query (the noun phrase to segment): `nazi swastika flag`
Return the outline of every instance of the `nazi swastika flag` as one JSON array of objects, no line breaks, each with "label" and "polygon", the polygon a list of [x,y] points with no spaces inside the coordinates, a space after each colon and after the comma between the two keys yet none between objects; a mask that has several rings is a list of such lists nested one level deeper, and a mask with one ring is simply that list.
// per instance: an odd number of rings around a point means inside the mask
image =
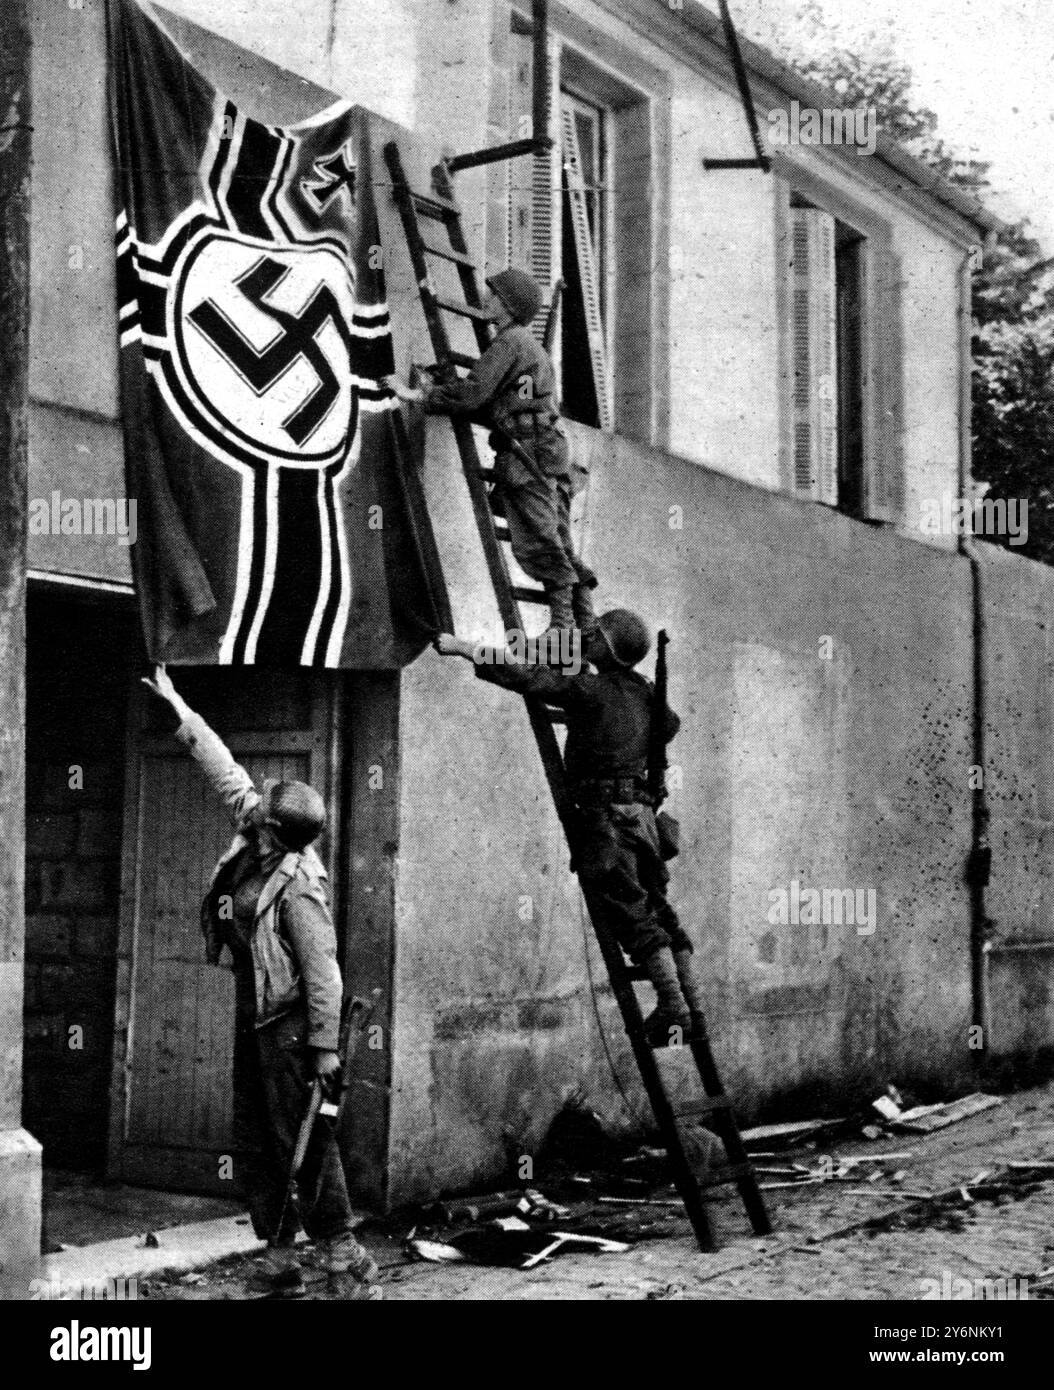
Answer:
[{"label": "nazi swastika flag", "polygon": [[133,562],[149,656],[174,663],[391,669],[412,660],[450,617],[419,476],[405,451],[394,398],[381,381],[395,367],[374,196],[369,114],[341,103],[302,123],[279,128],[253,119],[215,90],[133,0],[112,0],[110,11],[111,107],[116,159],[118,320],[127,487],[138,506]]}]

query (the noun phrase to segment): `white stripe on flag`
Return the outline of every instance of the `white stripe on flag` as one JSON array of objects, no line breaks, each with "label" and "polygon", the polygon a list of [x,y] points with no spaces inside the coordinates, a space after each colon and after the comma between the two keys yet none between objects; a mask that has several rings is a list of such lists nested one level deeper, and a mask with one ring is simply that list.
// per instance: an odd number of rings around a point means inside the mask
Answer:
[{"label": "white stripe on flag", "polygon": [[245,654],[245,664],[254,664],[257,644],[273,591],[277,554],[279,522],[278,509],[278,488],[279,466],[271,464],[267,466],[266,489],[266,526],[264,562],[261,593],[250,631]]},{"label": "white stripe on flag", "polygon": [[343,501],[341,495],[342,484],[352,472],[358,461],[362,433],[360,429],[356,429],[348,459],[340,476],[334,483],[335,509],[339,564],[342,577],[342,592],[326,651],[324,666],[334,668],[339,666],[352,597],[352,580],[345,529]]},{"label": "white stripe on flag", "polygon": [[319,591],[300,658],[300,665],[310,666],[314,663],[316,645],[325,609],[330,597],[333,576],[330,531],[326,503],[326,472],[320,469],[318,477],[318,490],[317,495],[321,543],[321,569]]},{"label": "white stripe on flag", "polygon": [[238,536],[238,553],[235,591],[230,619],[220,646],[219,663],[229,665],[233,663],[234,644],[242,624],[250,578],[254,543],[253,526],[254,504],[254,475],[249,471],[241,471],[242,484]]}]

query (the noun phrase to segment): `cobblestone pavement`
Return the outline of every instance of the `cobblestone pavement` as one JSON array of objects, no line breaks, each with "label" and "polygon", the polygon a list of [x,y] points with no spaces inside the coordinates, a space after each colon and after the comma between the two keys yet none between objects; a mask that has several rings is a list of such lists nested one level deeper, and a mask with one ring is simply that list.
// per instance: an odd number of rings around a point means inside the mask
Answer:
[{"label": "cobblestone pavement", "polygon": [[[1054,1161],[1054,1089],[1053,1085],[1006,1096],[1002,1105],[928,1136],[899,1135],[783,1154],[773,1164],[794,1160],[811,1164],[828,1151],[833,1158],[913,1152],[911,1157],[883,1163],[879,1180],[850,1179],[768,1192],[776,1234],[762,1240],[753,1236],[735,1197],[725,1194],[712,1208],[722,1248],[712,1255],[698,1252],[684,1217],[648,1208],[650,1224],[627,1254],[561,1256],[531,1271],[421,1262],[405,1255],[400,1232],[388,1236],[368,1222],[360,1234],[379,1261],[387,1300],[568,1300],[921,1299],[926,1295],[986,1296],[983,1280],[1027,1280],[1054,1265],[1054,1168],[1045,1182],[1030,1182],[1010,1194],[936,1203],[917,1200],[910,1194],[942,1191],[975,1180],[980,1173],[1013,1162]],[[238,1298],[250,1261],[242,1259],[173,1281],[153,1281],[150,1294],[164,1299]],[[309,1286],[309,1297],[327,1297],[323,1280]]]}]

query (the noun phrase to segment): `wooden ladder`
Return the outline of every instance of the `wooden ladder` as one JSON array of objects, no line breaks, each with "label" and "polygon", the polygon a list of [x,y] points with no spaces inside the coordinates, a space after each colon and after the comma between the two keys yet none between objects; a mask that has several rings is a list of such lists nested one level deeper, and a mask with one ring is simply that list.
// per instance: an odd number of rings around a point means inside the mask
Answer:
[{"label": "wooden ladder", "polygon": [[[672,1167],[674,1180],[701,1249],[709,1251],[717,1248],[707,1208],[706,1191],[734,1183],[756,1234],[769,1234],[771,1227],[763,1198],[718,1073],[704,1024],[686,1037],[704,1094],[694,1104],[675,1110],[657,1057],[660,1052],[681,1052],[681,1048],[656,1049],[648,1042],[634,984],[646,978],[644,971],[628,964],[604,918],[595,896],[583,882],[582,892],[647,1095]],[[444,314],[470,319],[481,354],[489,344],[477,272],[468,250],[448,168],[442,163],[433,170],[433,188],[428,194],[413,191],[407,181],[396,141],[386,144],[385,156],[439,373],[473,365],[476,359],[452,349]],[[546,605],[545,591],[513,585],[503,547],[510,542],[508,527],[495,523],[488,488],[494,469],[482,466],[471,424],[466,418],[450,417],[502,623],[506,630],[524,631],[520,603]],[[523,697],[556,810],[570,845],[573,839],[573,808],[567,788],[563,758],[554,726],[565,721],[563,714],[534,697]],[[723,1141],[728,1162],[712,1172],[698,1173],[690,1162],[678,1121],[702,1122]],[[429,270],[433,257],[456,265],[463,299],[445,299],[437,293]],[[425,241],[420,219],[434,223],[439,234]]]}]

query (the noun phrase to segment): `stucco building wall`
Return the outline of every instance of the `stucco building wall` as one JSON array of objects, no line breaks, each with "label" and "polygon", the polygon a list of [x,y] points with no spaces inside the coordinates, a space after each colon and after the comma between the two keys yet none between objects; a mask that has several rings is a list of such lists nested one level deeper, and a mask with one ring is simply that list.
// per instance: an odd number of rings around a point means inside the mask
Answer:
[{"label": "stucco building wall", "polygon": [[[605,62],[623,55],[641,71],[665,74],[651,93],[652,163],[639,166],[657,201],[646,258],[654,283],[650,361],[655,401],[646,438],[688,459],[773,490],[787,487],[786,425],[781,423],[778,180],[753,171],[705,172],[704,157],[743,154],[748,136],[737,95],[699,57],[656,42],[599,0],[552,6],[553,33],[579,53],[600,45]],[[116,349],[111,337],[97,332],[113,305],[112,226],[102,13],[34,2],[38,31],[47,35],[35,58],[34,99],[53,138],[38,154],[38,195],[34,202],[34,302],[31,379],[34,471],[42,490],[67,461],[116,489],[121,477],[117,416]],[[231,4],[219,12],[204,0],[172,0],[171,9],[303,79],[306,104],[313,91],[336,92],[395,122],[427,143],[430,156],[477,148],[499,138],[508,78],[504,34],[513,8],[502,0],[474,0],[453,7],[439,0],[385,4],[311,3],[298,7],[295,26],[280,0]],[[940,214],[901,180],[901,191],[876,178],[873,161],[800,146],[784,153],[778,175],[792,182],[796,172],[888,226],[901,272],[905,498],[901,525],[917,531],[921,501],[958,490],[960,332],[958,279],[965,249],[978,235],[952,214]],[[486,170],[472,170],[457,179],[470,244],[496,268],[502,241],[501,214]],[[279,90],[244,64],[228,70],[238,95],[265,113],[289,99],[288,82]],[[68,432],[70,409],[80,412],[75,460],[56,436]],[[124,567],[127,556],[95,554],[90,572]],[[954,537],[931,537],[929,542],[951,548]],[[641,364],[623,361],[619,371],[628,375]]]},{"label": "stucco building wall", "polygon": [[[602,602],[628,605],[671,632],[671,699],[685,723],[671,753],[679,785],[670,807],[682,820],[685,848],[674,866],[673,895],[700,954],[720,1065],[746,1116],[796,1097],[811,1109],[851,1102],[888,1077],[952,1083],[970,1071],[969,911],[963,870],[970,847],[970,593],[965,561],[626,442],[576,430],[576,446],[591,462],[586,555],[602,576]],[[579,1086],[615,1125],[629,1119],[603,1054],[602,1028],[622,1086],[641,1104],[613,1002],[588,934],[521,703],[476,681],[469,666],[427,655],[403,675],[399,861],[396,908],[396,1020],[391,1149],[392,1193],[403,1196],[493,1172],[507,1152],[503,1129],[512,1126],[518,1153],[531,1154],[565,1096]],[[478,630],[485,580],[472,548],[470,518],[444,425],[435,424],[429,452],[429,494],[444,542],[461,631]],[[875,891],[875,922],[824,929],[771,925],[769,892],[804,885]],[[683,529],[670,530],[670,506],[683,508]]]},{"label": "stucco building wall", "polygon": [[[734,94],[630,25],[614,5],[578,0],[552,10],[570,43],[593,31],[669,76],[668,143],[653,176],[669,180],[669,223],[654,222],[657,294],[669,279],[670,356],[654,394],[668,397],[668,436],[657,406],[652,421],[670,453],[575,428],[575,448],[593,472],[577,525],[586,556],[603,577],[602,603],[627,603],[672,632],[672,698],[686,725],[674,749],[685,849],[674,870],[674,895],[697,944],[709,988],[720,1063],[747,1116],[795,1104],[833,1107],[890,1078],[954,1082],[968,1074],[971,1007],[966,857],[969,852],[972,687],[969,565],[955,554],[781,495],[775,182],[755,173],[704,174],[703,156],[742,154],[747,136]],[[349,921],[394,971],[390,1109],[384,1067],[371,1082],[368,1135],[353,1158],[368,1190],[397,1200],[497,1174],[507,1154],[531,1154],[568,1091],[581,1088],[614,1124],[629,1123],[643,1107],[612,997],[587,928],[520,702],[477,683],[468,667],[427,654],[401,676],[401,700],[380,731],[364,731],[356,767],[372,765],[374,739],[398,765],[394,806],[349,826]],[[55,138],[39,151],[34,225],[31,497],[77,475],[86,495],[122,495],[100,11],[35,3],[40,44],[33,93]],[[473,149],[496,136],[505,8],[485,0],[303,4],[291,24],[285,0],[173,1],[173,8],[303,79],[303,87],[228,54],[231,95],[273,120],[307,113],[336,91],[397,123],[417,187],[440,152]],[[991,719],[1001,766],[993,775],[998,839],[993,910],[1007,933],[1040,933],[1045,916],[1051,777],[1048,571],[1009,555],[990,562]],[[799,154],[811,177],[887,222],[902,266],[907,502],[958,487],[960,328],[956,284],[966,233],[896,193],[820,154]],[[446,423],[429,424],[424,474],[460,632],[493,633],[495,608]],[[1050,1044],[1054,1023],[1041,949],[993,955],[991,979],[999,1051],[1033,1056]],[[794,880],[877,894],[875,930],[782,931],[768,921],[769,895]],[[431,358],[393,209],[379,199],[399,364]],[[127,579],[127,549],[42,536],[30,554],[34,568]],[[471,245],[494,248],[496,208],[481,171],[458,177]],[[383,894],[359,864],[384,861]]]}]

